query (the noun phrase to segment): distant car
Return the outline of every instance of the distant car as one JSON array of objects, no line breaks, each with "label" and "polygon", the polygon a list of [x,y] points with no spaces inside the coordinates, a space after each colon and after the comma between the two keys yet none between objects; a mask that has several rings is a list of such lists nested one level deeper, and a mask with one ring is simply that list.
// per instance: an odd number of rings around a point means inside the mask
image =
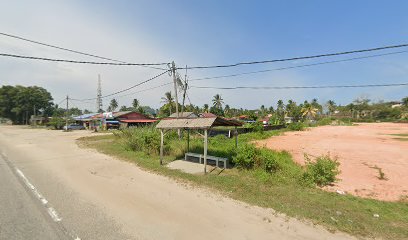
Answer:
[{"label": "distant car", "polygon": [[70,124],[67,126],[65,126],[64,125],[63,130],[67,131],[65,130],[83,130],[86,128],[82,125],[76,124]]}]

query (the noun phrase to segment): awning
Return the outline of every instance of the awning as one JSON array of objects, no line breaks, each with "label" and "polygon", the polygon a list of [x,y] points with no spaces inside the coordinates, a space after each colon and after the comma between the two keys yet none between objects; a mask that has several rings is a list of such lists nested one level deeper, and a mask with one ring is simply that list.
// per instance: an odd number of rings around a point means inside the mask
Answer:
[{"label": "awning", "polygon": [[106,123],[119,124],[119,121],[113,120],[107,120]]},{"label": "awning", "polygon": [[125,120],[120,120],[120,122],[129,123],[152,123],[158,121],[155,119],[123,119]]}]

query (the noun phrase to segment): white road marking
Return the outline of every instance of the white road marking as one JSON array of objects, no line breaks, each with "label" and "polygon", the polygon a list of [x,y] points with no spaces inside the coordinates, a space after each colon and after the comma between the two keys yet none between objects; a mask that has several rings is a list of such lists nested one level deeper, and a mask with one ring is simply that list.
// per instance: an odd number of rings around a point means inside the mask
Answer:
[{"label": "white road marking", "polygon": [[[10,168],[14,169],[18,176],[22,179],[24,183],[33,193],[41,202],[43,205],[47,210],[48,214],[50,215],[54,222],[60,222],[62,219],[54,208],[48,205],[48,200],[45,199],[40,192],[36,189],[34,185],[30,183],[30,182],[26,177],[23,172],[6,159],[8,158],[7,157],[4,152],[0,152],[0,157],[4,158],[5,162],[9,165]],[[62,226],[64,232],[75,240],[82,240],[77,236],[75,237],[71,234],[61,225],[61,228]]]},{"label": "white road marking", "polygon": [[19,169],[15,167],[15,170],[17,174],[21,177],[23,181],[26,185],[34,194],[41,202],[43,205],[47,207],[47,211],[51,217],[55,222],[58,222],[62,220],[62,218],[60,218],[58,214],[54,208],[46,206],[48,202],[34,186],[34,185],[30,183],[30,182],[25,176],[23,172]]},{"label": "white road marking", "polygon": [[62,220],[58,215],[58,214],[54,208],[50,207],[49,208],[48,206],[47,211],[51,217],[55,222],[58,222]]},{"label": "white road marking", "polygon": [[23,179],[23,181],[29,189],[31,189],[35,196],[40,200],[43,205],[46,205],[48,202],[38,191],[29,181],[25,176],[22,171],[17,168],[16,167],[16,171],[19,176]]}]

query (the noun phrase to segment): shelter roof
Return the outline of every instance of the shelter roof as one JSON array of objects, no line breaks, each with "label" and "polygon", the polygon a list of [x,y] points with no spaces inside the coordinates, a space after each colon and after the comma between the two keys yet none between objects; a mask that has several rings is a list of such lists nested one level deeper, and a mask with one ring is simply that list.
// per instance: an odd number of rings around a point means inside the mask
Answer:
[{"label": "shelter roof", "polygon": [[156,128],[161,129],[183,129],[181,128],[188,129],[207,129],[212,127],[221,126],[239,126],[243,125],[239,122],[234,120],[229,120],[219,117],[214,117],[210,118],[190,118],[168,119],[164,119],[160,121],[156,127]]}]

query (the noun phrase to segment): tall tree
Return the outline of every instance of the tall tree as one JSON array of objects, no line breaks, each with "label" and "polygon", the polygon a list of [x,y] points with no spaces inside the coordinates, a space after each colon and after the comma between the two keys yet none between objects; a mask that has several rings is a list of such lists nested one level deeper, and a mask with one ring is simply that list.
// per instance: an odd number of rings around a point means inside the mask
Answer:
[{"label": "tall tree", "polygon": [[203,107],[203,111],[206,113],[210,112],[209,111],[209,105],[208,104],[204,104]]},{"label": "tall tree", "polygon": [[318,109],[311,104],[306,104],[306,106],[305,104],[301,110],[303,116],[309,118],[309,119],[313,119],[316,115],[318,111]]},{"label": "tall tree", "polygon": [[333,100],[329,100],[327,103],[327,105],[330,117],[335,111],[336,109],[336,104]]},{"label": "tall tree", "polygon": [[118,106],[118,103],[116,99],[112,99],[110,102],[110,104],[108,108],[108,111],[111,112],[115,111]]},{"label": "tall tree", "polygon": [[139,100],[135,98],[134,100],[133,98],[132,104],[132,108],[133,106],[134,110],[139,109],[137,108],[141,105],[140,104]]},{"label": "tall tree", "polygon": [[174,99],[171,93],[171,91],[167,92],[166,92],[164,97],[160,98],[162,99],[162,103],[164,103],[169,109],[170,115],[172,114],[172,110],[174,103]]},{"label": "tall tree", "polygon": [[17,85],[18,86],[2,86],[0,89],[0,117],[8,118],[15,124],[28,123],[28,119],[29,119],[31,115],[34,115],[34,108],[37,115],[39,111],[40,113],[47,115],[52,115],[52,107],[53,103],[51,102],[53,99],[50,93],[45,89],[41,87],[35,86],[26,87]]},{"label": "tall tree", "polygon": [[216,94],[213,98],[212,103],[213,101],[213,106],[218,109],[221,109],[222,111],[222,106],[224,103],[222,98],[220,94]]}]

